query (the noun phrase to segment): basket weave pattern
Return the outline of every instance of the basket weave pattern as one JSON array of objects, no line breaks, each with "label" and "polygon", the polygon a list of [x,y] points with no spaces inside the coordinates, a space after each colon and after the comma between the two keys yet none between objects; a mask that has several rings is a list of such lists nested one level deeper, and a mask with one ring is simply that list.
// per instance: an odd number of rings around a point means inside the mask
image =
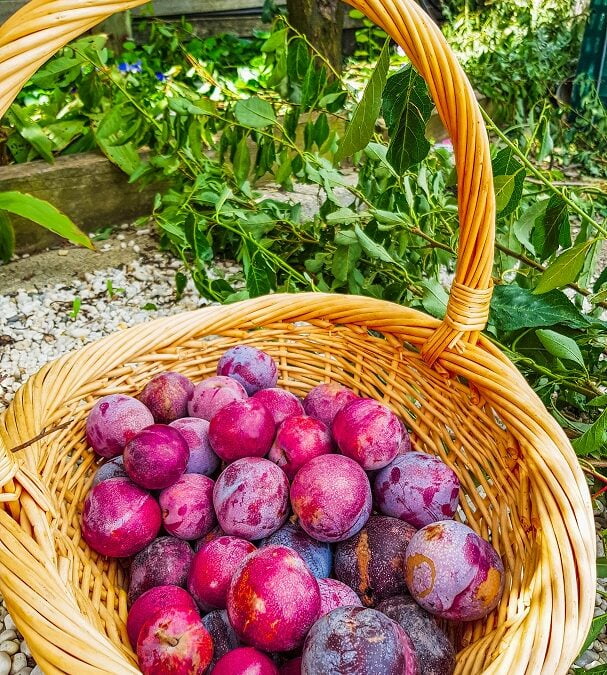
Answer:
[{"label": "basket weave pattern", "polygon": [[[585,480],[566,436],[512,364],[480,334],[486,322],[491,291],[495,206],[487,135],[470,86],[437,28],[412,0],[356,0],[352,2],[400,43],[426,81],[455,146],[461,231],[456,275],[445,320],[440,322],[417,311],[367,298],[319,294],[273,295],[222,308],[210,308],[140,325],[116,334],[47,365],[22,388],[0,420],[0,592],[45,673],[138,673],[125,628],[127,611],[124,567],[91,551],[82,541],[78,517],[95,468],[95,457],[85,443],[86,415],[98,397],[112,393],[136,394],[153,374],[171,368],[197,381],[214,372],[219,355],[230,346],[244,341],[266,350],[279,362],[280,385],[302,395],[321,381],[337,381],[385,402],[408,421],[415,449],[437,454],[458,473],[462,486],[462,516],[481,535],[491,539],[506,564],[506,590],[499,606],[487,619],[457,627],[457,673],[517,675],[565,673],[584,640],[594,610],[595,540],[591,503]],[[55,50],[114,11],[143,4],[141,0],[125,2],[95,0],[33,0],[0,29],[0,113],[6,109],[24,82]]]}]

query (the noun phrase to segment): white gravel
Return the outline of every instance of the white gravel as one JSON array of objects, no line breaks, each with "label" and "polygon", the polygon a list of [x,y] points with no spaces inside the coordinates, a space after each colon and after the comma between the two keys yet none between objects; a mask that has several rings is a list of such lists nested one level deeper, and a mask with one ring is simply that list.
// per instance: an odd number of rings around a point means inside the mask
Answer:
[{"label": "white gravel", "polygon": [[[135,260],[119,268],[101,269],[69,283],[51,283],[30,287],[24,281],[24,289],[0,296],[0,412],[4,409],[27,378],[48,362],[87,343],[138,323],[196,308],[207,304],[189,281],[181,300],[175,301],[174,275],[180,264],[164,252],[156,252],[144,262]],[[42,672],[31,657],[31,653],[2,602],[0,606],[0,675],[38,675]],[[576,662],[575,666],[589,669],[601,664],[607,664],[607,636],[604,632]],[[238,280],[240,268],[232,262],[219,263],[210,274]],[[596,616],[607,612],[607,579],[601,579],[596,597]],[[604,507],[599,505],[596,512],[597,531],[607,530],[607,519]],[[122,232],[117,238],[136,253],[137,244]],[[597,535],[599,556],[605,556],[602,539]],[[78,297],[80,301],[80,307],[74,318],[74,301]]]}]

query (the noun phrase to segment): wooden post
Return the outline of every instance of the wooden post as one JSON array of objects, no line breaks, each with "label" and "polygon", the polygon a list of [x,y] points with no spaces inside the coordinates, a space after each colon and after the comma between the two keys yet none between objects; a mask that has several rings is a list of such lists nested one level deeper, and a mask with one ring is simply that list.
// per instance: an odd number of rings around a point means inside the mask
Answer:
[{"label": "wooden post", "polygon": [[109,43],[111,47],[120,49],[124,40],[132,38],[132,27],[130,11],[126,11],[115,14],[98,26],[95,31],[109,34]]}]

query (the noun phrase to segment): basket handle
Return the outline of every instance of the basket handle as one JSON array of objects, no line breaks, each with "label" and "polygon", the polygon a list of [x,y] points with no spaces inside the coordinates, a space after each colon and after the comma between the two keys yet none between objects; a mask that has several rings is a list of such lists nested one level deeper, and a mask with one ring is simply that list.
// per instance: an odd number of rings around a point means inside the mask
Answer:
[{"label": "basket handle", "polygon": [[[458,259],[445,319],[422,347],[422,356],[429,363],[434,363],[446,349],[455,348],[460,341],[475,344],[487,321],[492,290],[491,274],[493,263],[495,228],[495,200],[488,136],[472,87],[439,29],[413,0],[347,0],[386,31],[405,51],[414,66],[426,81],[438,112],[453,142],[457,173],[460,229]],[[0,117],[5,112],[21,88],[44,62],[68,42],[116,12],[145,4],[146,0],[32,0],[0,27]]]}]

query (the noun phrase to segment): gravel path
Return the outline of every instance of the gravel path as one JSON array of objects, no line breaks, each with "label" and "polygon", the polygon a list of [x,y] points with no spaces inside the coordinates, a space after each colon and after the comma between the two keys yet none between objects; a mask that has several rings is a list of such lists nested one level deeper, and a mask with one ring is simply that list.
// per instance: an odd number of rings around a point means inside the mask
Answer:
[{"label": "gravel path", "polygon": [[[196,308],[206,304],[189,282],[180,301],[175,300],[173,277],[179,265],[170,255],[158,251],[154,241],[145,230],[136,231],[125,226],[123,230],[98,247],[107,253],[107,261],[117,265],[97,269],[95,254],[85,255],[73,265],[73,249],[45,254],[44,263],[38,264],[32,259],[29,271],[16,281],[26,264],[24,260],[0,268],[1,287],[6,289],[0,297],[0,382],[0,411],[6,407],[18,389],[29,376],[50,360],[90,342],[138,323]],[[28,648],[2,602],[0,609],[0,675],[38,675],[43,672],[35,664]],[[607,637],[604,632],[576,662],[577,667],[590,668],[607,662]],[[239,268],[233,262],[217,264],[212,273],[233,281],[238,278]],[[601,579],[596,597],[596,616],[607,612],[607,579]],[[607,529],[607,513],[600,503],[595,513],[598,533]],[[57,268],[53,281],[44,276],[55,262]],[[599,556],[605,556],[602,539],[597,535]]]}]

